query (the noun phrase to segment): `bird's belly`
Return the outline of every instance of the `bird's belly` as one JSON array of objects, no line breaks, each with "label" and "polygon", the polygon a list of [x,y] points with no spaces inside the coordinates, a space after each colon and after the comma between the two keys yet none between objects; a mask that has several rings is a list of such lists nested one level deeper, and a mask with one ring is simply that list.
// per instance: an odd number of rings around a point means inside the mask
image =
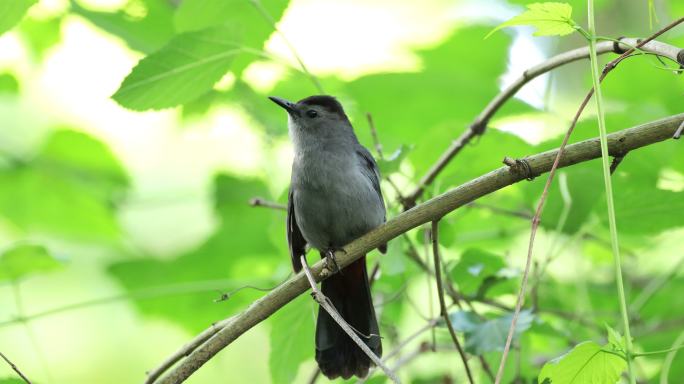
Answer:
[{"label": "bird's belly", "polygon": [[310,245],[320,250],[332,248],[339,248],[366,233],[384,222],[384,208],[377,193],[369,182],[365,182],[363,175],[354,175],[350,177],[339,177],[326,184],[315,184],[302,183],[296,190],[294,201],[295,212],[298,224],[303,236]]}]

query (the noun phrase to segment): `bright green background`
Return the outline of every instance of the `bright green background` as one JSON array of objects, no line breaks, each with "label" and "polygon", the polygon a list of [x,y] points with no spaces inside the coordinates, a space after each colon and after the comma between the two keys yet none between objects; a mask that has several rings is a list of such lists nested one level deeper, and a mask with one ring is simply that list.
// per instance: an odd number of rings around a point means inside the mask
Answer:
[{"label": "bright green background", "polygon": [[[371,112],[387,159],[380,165],[406,193],[496,94],[506,73],[508,79],[551,54],[585,44],[581,36],[532,38],[530,28],[505,29],[484,40],[494,25],[520,12],[528,1],[361,1],[261,0],[259,9],[248,0],[139,0],[41,1],[22,16],[34,1],[4,0],[0,8],[0,34],[0,60],[0,348],[36,383],[133,383],[209,324],[239,312],[269,289],[289,277],[284,212],[248,206],[253,197],[285,203],[291,156],[284,113],[265,98],[273,94],[294,100],[319,92],[272,28],[276,21],[328,93],[341,99],[364,146],[373,146],[365,114]],[[557,182],[552,189],[536,245],[535,260],[551,260],[541,280],[530,279],[537,293],[518,325],[519,348],[512,350],[504,382],[534,383],[544,363],[585,340],[584,351],[607,343],[605,324],[620,329],[599,161],[562,170],[572,203],[565,203]],[[644,303],[632,316],[633,334],[638,351],[665,350],[684,329],[684,281],[679,272],[684,264],[684,149],[681,142],[669,141],[629,154],[613,178],[629,303]],[[527,245],[529,221],[500,211],[531,212],[540,196],[545,177],[508,188],[450,214],[440,224],[440,237],[449,277],[465,296],[513,305]],[[485,135],[467,146],[428,189],[427,198],[500,166],[503,156],[520,157],[555,147],[590,83],[588,61],[565,66],[525,89],[526,98],[512,100],[496,115]],[[306,294],[242,337],[198,371],[189,383],[306,383],[314,372],[313,349],[314,304]],[[373,251],[368,262],[380,261],[381,276],[372,288],[387,351],[438,314],[433,284],[406,256],[407,239],[395,239],[384,257]],[[605,82],[608,128],[617,130],[684,111],[684,81],[650,56],[626,60]],[[469,352],[480,355],[496,370],[510,314],[476,301],[473,309],[453,310],[451,317]],[[434,383],[449,378],[463,383],[465,375],[444,326],[434,329],[439,352],[423,352],[397,372],[407,383]],[[605,37],[650,35],[647,1],[597,0],[597,27]],[[658,380],[664,354],[637,359],[637,376],[651,383]],[[655,1],[659,28],[684,14],[684,2]],[[571,140],[598,136],[591,107]],[[684,47],[683,26],[661,37],[663,42]],[[391,185],[383,183],[391,218],[399,212]],[[684,376],[684,356],[673,362],[670,374],[673,383]],[[574,0],[573,19],[585,25],[585,1]],[[15,383],[13,371],[0,361],[0,383]],[[408,355],[433,338],[429,331],[405,348]],[[424,229],[408,233],[423,258]],[[489,382],[476,358],[470,359],[478,382]],[[380,374],[368,382],[385,382]],[[567,211],[565,226],[557,226]]]}]

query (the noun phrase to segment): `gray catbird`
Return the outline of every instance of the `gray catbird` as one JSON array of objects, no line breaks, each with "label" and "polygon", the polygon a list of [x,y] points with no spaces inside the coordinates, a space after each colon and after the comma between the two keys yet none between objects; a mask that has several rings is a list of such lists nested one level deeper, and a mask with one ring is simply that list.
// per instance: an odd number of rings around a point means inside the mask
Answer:
[{"label": "gray catbird", "polygon": [[[287,111],[289,132],[294,145],[294,157],[288,201],[287,220],[287,237],[294,270],[301,270],[300,256],[305,254],[306,243],[317,249],[335,265],[333,252],[385,222],[386,212],[380,187],[380,177],[377,165],[369,151],[360,144],[341,105],[334,97],[320,95],[308,97],[295,103],[276,97],[269,98]],[[354,328],[372,351],[380,357],[382,350],[378,325],[374,311],[364,256],[322,282],[321,289],[344,319]],[[372,363],[364,353],[324,310],[319,309],[315,337],[317,362],[322,373],[330,379],[342,376],[346,380],[352,376],[365,377]],[[384,253],[386,246],[379,248]]]}]

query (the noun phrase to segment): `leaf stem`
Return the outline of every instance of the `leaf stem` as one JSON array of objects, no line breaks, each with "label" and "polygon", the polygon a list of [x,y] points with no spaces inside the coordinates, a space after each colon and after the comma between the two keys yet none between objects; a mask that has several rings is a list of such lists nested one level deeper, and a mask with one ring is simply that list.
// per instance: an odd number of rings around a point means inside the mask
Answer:
[{"label": "leaf stem", "polygon": [[669,349],[652,351],[640,353],[633,353],[632,356],[635,357],[639,357],[653,355],[668,353],[679,350],[683,348],[684,348],[684,344],[680,344],[670,348]]},{"label": "leaf stem", "polygon": [[609,161],[609,155],[602,92],[599,79],[600,75],[597,57],[596,46],[596,32],[594,14],[594,5],[593,0],[588,0],[588,31],[590,35],[589,43],[590,49],[590,58],[592,79],[597,109],[602,166],[605,186],[611,242],[611,246],[614,258],[615,277],[617,285],[620,309],[624,330],[626,342],[626,353],[629,379],[631,384],[636,384],[636,378],[634,370],[632,366],[632,343],[627,306],[622,275],[621,260],[616,222]]}]

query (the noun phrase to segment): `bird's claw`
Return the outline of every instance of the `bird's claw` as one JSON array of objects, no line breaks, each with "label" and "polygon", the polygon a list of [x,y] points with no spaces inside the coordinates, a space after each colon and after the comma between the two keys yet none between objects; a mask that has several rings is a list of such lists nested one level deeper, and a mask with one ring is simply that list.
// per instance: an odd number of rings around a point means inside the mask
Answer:
[{"label": "bird's claw", "polygon": [[337,262],[334,251],[335,250],[329,249],[325,252],[325,256],[326,266],[332,273],[337,273],[341,270]]}]

